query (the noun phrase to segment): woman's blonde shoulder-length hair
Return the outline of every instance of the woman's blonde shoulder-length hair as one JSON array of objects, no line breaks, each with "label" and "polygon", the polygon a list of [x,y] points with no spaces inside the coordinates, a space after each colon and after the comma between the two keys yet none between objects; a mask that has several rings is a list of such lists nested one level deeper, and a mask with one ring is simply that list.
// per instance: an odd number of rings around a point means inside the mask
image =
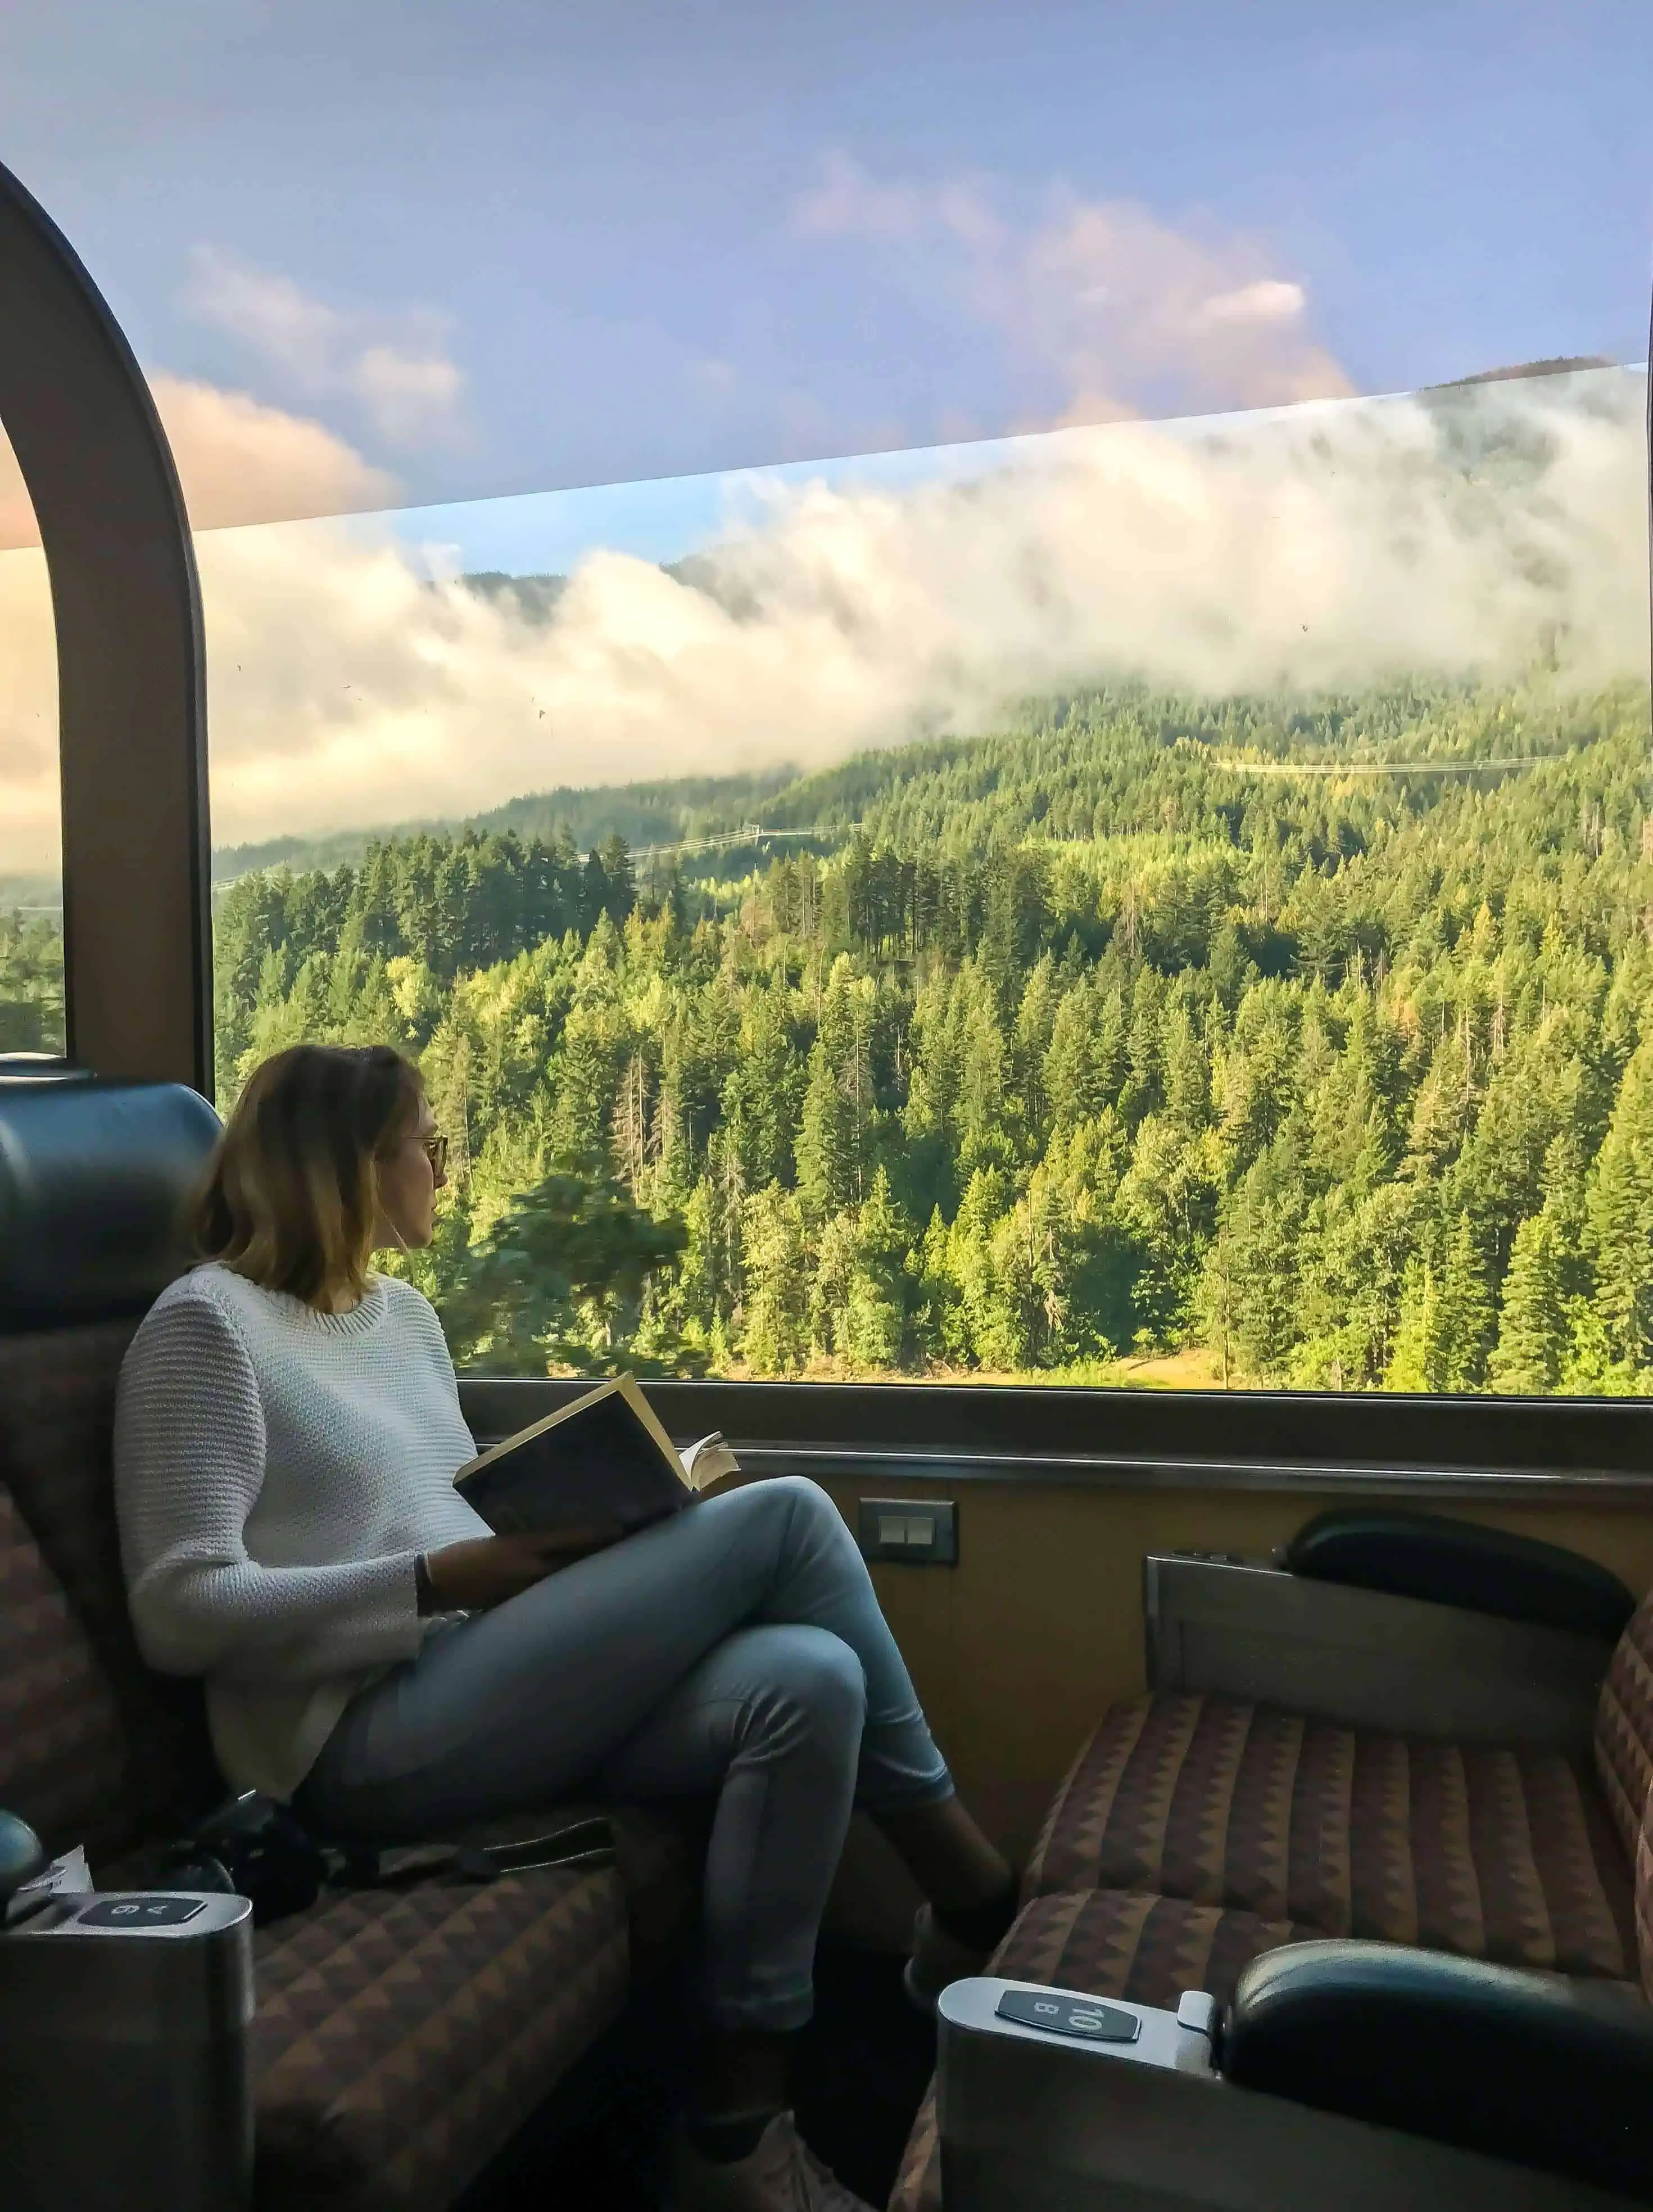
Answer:
[{"label": "woman's blonde shoulder-length hair", "polygon": [[378,1163],[416,1127],[423,1098],[419,1074],[404,1056],[388,1046],[362,1048],[300,1045],[275,1054],[252,1073],[234,1109],[195,1206],[193,1224],[198,1250],[258,1285],[320,1305],[364,1294],[380,1209]]}]

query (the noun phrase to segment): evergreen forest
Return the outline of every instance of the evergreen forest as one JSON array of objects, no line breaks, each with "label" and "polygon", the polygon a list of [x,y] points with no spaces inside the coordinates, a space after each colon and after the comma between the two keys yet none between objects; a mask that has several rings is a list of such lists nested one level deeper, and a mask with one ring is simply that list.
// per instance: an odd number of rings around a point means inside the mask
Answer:
[{"label": "evergreen forest", "polygon": [[[764,779],[720,822],[704,784],[684,818],[699,836],[761,815],[764,835],[744,843],[635,849],[615,828],[585,850],[548,814],[383,838],[346,865],[256,866],[219,890],[216,1026],[221,1107],[265,1054],[299,1040],[392,1041],[417,1058],[452,1152],[436,1244],[404,1264],[435,1300],[459,1359],[504,1373],[604,1371],[1169,1381],[1344,1389],[1644,1394],[1653,1389],[1653,864],[1646,687],[1570,692],[1541,672],[1516,688],[1398,686],[1344,696],[1178,700],[1121,688],[1035,704],[999,733],[871,752],[818,775]],[[16,1030],[48,1025],[52,948],[38,921],[0,921],[0,1000]],[[669,787],[650,787],[646,822],[672,827]],[[640,803],[617,791],[611,820],[637,826]]]}]

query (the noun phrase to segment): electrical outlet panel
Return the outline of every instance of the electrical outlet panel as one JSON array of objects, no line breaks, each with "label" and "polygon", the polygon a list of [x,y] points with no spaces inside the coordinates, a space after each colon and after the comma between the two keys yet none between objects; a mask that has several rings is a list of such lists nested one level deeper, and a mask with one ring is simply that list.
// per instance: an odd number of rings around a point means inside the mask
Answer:
[{"label": "electrical outlet panel", "polygon": [[957,1508],[952,1500],[863,1498],[859,1506],[857,1530],[860,1549],[866,1559],[913,1565],[956,1565],[958,1558]]}]

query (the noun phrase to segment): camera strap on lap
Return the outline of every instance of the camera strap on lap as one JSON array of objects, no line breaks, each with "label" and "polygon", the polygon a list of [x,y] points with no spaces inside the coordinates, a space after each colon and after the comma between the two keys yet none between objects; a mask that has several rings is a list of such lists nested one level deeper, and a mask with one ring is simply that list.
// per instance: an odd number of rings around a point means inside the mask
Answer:
[{"label": "camera strap on lap", "polygon": [[457,1881],[488,1881],[507,1875],[550,1869],[579,1869],[611,1866],[617,1859],[611,1825],[599,1816],[582,1820],[546,1834],[505,1841],[467,1841],[455,1844],[435,1843],[384,1848],[362,1855],[364,1864],[349,1866],[337,1880],[337,1887],[396,1887],[433,1878]]},{"label": "camera strap on lap", "polygon": [[264,1926],[313,1905],[325,1890],[402,1889],[428,1882],[486,1883],[510,1875],[547,1869],[580,1870],[613,1866],[617,1855],[611,1826],[605,1816],[583,1817],[543,1833],[493,1839],[480,1829],[461,1841],[379,1845],[357,1840],[342,1845],[313,1837],[289,1808],[257,1792],[246,1792],[223,1804],[167,1850],[155,1887],[243,1893],[252,1902],[254,1923]]}]

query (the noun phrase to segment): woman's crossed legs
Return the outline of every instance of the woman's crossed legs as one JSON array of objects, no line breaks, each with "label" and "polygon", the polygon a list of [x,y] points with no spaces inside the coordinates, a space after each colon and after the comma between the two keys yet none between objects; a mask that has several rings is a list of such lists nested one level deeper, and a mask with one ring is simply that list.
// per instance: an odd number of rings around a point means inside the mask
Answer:
[{"label": "woman's crossed legs", "polygon": [[415,1838],[544,1803],[577,1786],[630,1802],[716,1794],[706,1875],[707,2003],[713,2025],[737,2035],[791,2031],[809,2016],[813,1946],[854,1802],[882,1820],[939,1905],[968,1905],[1008,1884],[1006,1866],[962,1810],[855,1545],[831,1500],[812,1482],[786,1478],[727,1492],[552,1577],[490,1613],[434,1633],[420,1656],[362,1693],[347,1711],[299,1796],[300,1809],[328,1834]]}]

